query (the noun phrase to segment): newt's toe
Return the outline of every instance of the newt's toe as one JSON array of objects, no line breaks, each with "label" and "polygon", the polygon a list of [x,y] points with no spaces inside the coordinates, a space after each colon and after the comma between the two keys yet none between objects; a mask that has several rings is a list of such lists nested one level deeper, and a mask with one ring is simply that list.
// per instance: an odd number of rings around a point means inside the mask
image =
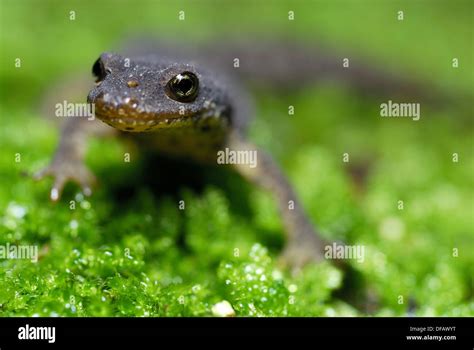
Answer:
[{"label": "newt's toe", "polygon": [[33,175],[33,179],[40,180],[45,177],[50,176],[54,178],[53,186],[50,191],[50,199],[53,201],[58,201],[66,184],[69,182],[74,182],[80,186],[84,195],[89,196],[92,194],[92,186],[96,181],[95,177],[82,162],[67,162],[53,161],[52,163],[43,169],[37,172]]}]

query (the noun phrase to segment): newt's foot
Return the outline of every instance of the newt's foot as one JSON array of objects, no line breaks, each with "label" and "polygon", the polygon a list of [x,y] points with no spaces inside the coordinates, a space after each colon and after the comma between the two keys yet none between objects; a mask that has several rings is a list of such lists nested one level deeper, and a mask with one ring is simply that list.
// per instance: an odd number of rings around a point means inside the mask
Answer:
[{"label": "newt's foot", "polygon": [[324,243],[315,236],[313,237],[307,237],[305,241],[299,240],[294,240],[288,242],[280,256],[279,261],[282,265],[289,267],[293,273],[298,273],[306,264],[320,262],[324,260]]},{"label": "newt's foot", "polygon": [[60,197],[65,184],[70,181],[74,182],[81,186],[83,192],[86,196],[90,196],[92,193],[92,186],[96,181],[95,177],[85,165],[79,160],[75,161],[58,159],[54,159],[48,166],[34,174],[33,177],[35,180],[39,180],[47,176],[51,176],[55,179],[50,193],[50,199],[53,201],[58,201]]}]

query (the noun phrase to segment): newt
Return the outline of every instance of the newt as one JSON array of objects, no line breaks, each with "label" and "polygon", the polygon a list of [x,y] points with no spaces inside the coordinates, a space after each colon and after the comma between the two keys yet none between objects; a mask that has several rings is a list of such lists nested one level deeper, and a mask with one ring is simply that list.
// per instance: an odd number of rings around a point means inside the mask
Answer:
[{"label": "newt", "polygon": [[[182,48],[175,51],[160,47],[145,50],[133,48],[131,54],[102,53],[91,69],[96,80],[87,97],[87,101],[95,106],[95,115],[101,122],[84,118],[69,118],[63,125],[59,144],[51,164],[35,174],[36,180],[50,175],[55,179],[50,194],[52,201],[58,201],[64,186],[69,180],[78,183],[86,195],[91,195],[94,176],[83,162],[88,137],[112,134],[134,140],[139,146],[178,158],[187,159],[198,163],[217,164],[217,152],[227,149],[239,151],[255,151],[257,155],[257,165],[250,168],[248,164],[232,164],[228,165],[247,180],[272,193],[275,197],[286,233],[286,244],[281,256],[286,264],[297,269],[310,262],[323,261],[326,243],[308,218],[298,197],[287,178],[271,156],[246,138],[247,123],[254,114],[249,96],[241,84],[242,76],[258,84],[263,82],[277,89],[300,88],[327,77],[347,80],[358,89],[381,92],[389,88],[393,91],[413,91],[413,86],[396,81],[371,69],[356,67],[346,72],[337,58],[291,46],[275,44],[255,45],[245,50],[238,44],[216,47],[211,46],[203,47],[192,55]],[[240,57],[238,67],[234,66],[236,57]]]}]

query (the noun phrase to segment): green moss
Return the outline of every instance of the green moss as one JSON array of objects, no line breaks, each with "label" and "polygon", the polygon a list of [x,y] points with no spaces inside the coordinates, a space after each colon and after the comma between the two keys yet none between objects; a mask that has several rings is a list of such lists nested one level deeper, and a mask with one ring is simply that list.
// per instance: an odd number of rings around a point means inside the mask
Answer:
[{"label": "green moss", "polygon": [[[122,159],[126,146],[112,139],[91,142],[86,162],[100,180],[92,197],[85,199],[74,185],[68,185],[59,204],[47,201],[51,180],[35,183],[27,175],[47,165],[58,139],[57,127],[44,121],[34,107],[42,94],[65,73],[90,64],[115,38],[131,15],[131,8],[114,6],[114,16],[96,17],[112,4],[79,1],[69,5],[47,0],[40,9],[27,1],[6,0],[0,12],[2,57],[0,103],[0,244],[38,245],[39,261],[0,259],[0,316],[211,316],[213,306],[224,300],[230,303],[237,316],[322,316],[377,315],[434,315],[459,316],[474,315],[472,284],[474,269],[472,151],[472,127],[462,119],[463,111],[425,108],[420,122],[377,118],[379,101],[359,97],[341,86],[317,86],[282,97],[266,91],[257,92],[258,118],[251,128],[251,139],[270,151],[282,166],[301,197],[309,216],[325,237],[365,246],[365,262],[349,261],[352,269],[340,270],[327,262],[307,267],[295,276],[278,266],[278,255],[283,243],[283,230],[273,197],[252,186],[243,189],[241,180],[231,176],[212,182],[214,174],[205,176],[203,192],[182,183],[173,195],[155,190],[142,174],[141,160],[124,163]],[[472,76],[465,71],[472,61],[470,37],[472,26],[465,10],[452,17],[443,2],[421,2],[415,6],[406,0],[408,18],[394,36],[386,17],[399,5],[366,3],[362,6],[349,1],[346,7],[329,1],[324,12],[305,11],[305,1],[294,5],[298,18],[291,30],[277,15],[289,11],[283,1],[267,7],[261,25],[304,37],[314,25],[329,42],[344,43],[356,42],[364,50],[405,68],[412,67],[428,80],[438,78],[448,90],[472,92]],[[166,33],[172,28],[187,35],[207,36],[222,22],[229,26],[246,21],[254,29],[254,11],[239,5],[224,13],[210,2],[193,2],[186,11],[189,22],[176,23],[176,4],[163,2],[143,1],[143,6],[134,6],[133,18],[142,18],[143,27]],[[455,72],[448,66],[454,51],[460,57],[461,67]],[[71,6],[78,10],[77,22],[66,20]],[[421,20],[429,30],[417,30],[417,37],[408,36]],[[22,57],[23,69],[16,69],[11,63],[15,57]],[[296,115],[287,116],[288,104],[294,104]],[[454,152],[459,153],[459,163],[451,161]],[[354,174],[361,170],[364,175],[355,182]],[[350,154],[349,164],[342,161],[345,152]],[[123,195],[117,195],[125,187],[134,189]],[[431,28],[442,28],[434,37]],[[58,41],[59,30],[67,40]],[[180,210],[179,201],[184,200],[185,210]],[[471,5],[459,1],[458,8]]]}]

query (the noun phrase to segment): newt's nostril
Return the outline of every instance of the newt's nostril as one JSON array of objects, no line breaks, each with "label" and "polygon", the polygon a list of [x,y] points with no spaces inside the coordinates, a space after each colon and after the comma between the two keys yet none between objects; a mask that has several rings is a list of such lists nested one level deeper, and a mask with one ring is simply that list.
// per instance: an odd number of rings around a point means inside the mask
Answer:
[{"label": "newt's nostril", "polygon": [[102,92],[97,92],[93,90],[88,94],[87,98],[87,102],[90,103],[94,103],[98,100],[103,98],[104,93]]}]

